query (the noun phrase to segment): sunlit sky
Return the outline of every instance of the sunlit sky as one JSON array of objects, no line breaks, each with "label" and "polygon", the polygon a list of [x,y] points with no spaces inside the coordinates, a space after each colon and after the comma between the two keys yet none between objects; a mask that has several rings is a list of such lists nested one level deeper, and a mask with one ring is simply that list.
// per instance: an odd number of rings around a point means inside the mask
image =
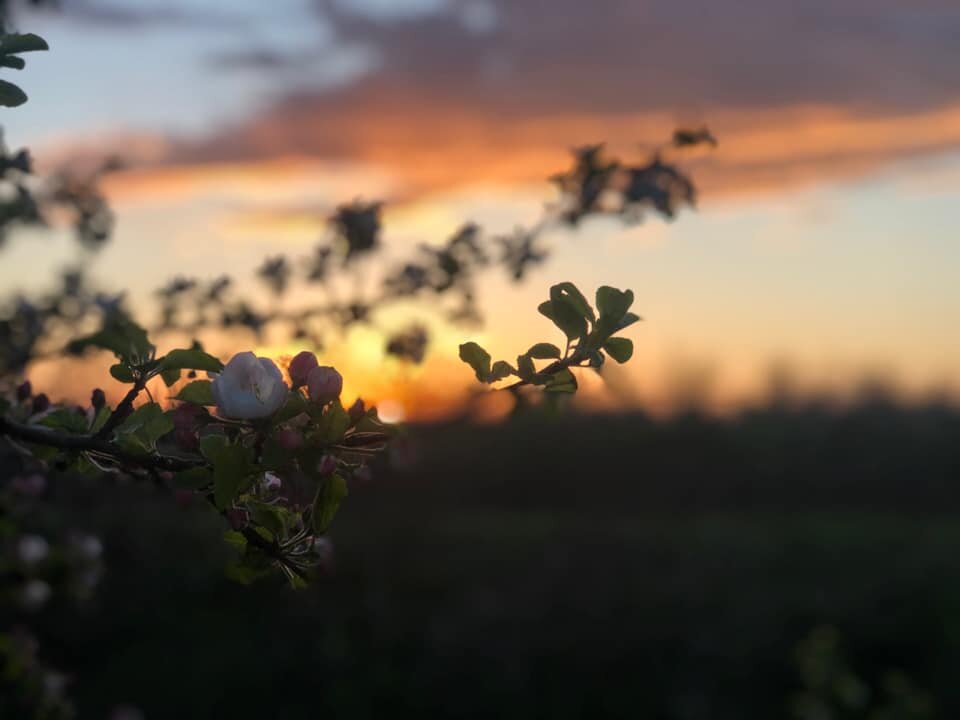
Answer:
[{"label": "sunlit sky", "polygon": [[[429,414],[428,403],[446,406],[470,387],[470,374],[455,362],[457,344],[475,338],[507,358],[555,332],[534,309],[552,282],[571,279],[586,290],[604,284],[633,288],[644,322],[630,332],[638,351],[633,361],[601,383],[584,378],[597,404],[664,406],[682,385],[701,380],[716,408],[729,408],[761,397],[773,367],[788,367],[802,389],[845,394],[869,377],[887,380],[911,398],[960,386],[960,255],[956,231],[960,214],[960,6],[953,0],[740,0],[731,3],[702,0],[289,0],[266,3],[258,0],[63,0],[57,13],[20,12],[18,26],[48,38],[52,52],[31,55],[19,79],[31,101],[2,117],[8,145],[29,145],[41,166],[52,167],[65,159],[119,152],[130,159],[132,168],[111,178],[106,188],[119,218],[116,235],[97,262],[94,275],[106,286],[131,285],[133,305],[146,309],[150,290],[175,274],[249,276],[265,255],[306,256],[323,232],[323,219],[337,203],[358,197],[386,199],[385,240],[393,257],[423,242],[440,242],[468,219],[496,232],[535,222],[552,191],[545,178],[564,167],[569,147],[604,140],[616,152],[638,160],[677,125],[708,123],[721,142],[718,150],[682,161],[701,187],[699,207],[668,223],[653,218],[633,228],[602,220],[549,236],[556,254],[518,287],[494,274],[481,288],[486,324],[478,330],[428,320],[436,336],[426,368],[414,369],[383,357],[380,337],[366,330],[329,343],[328,357],[344,370],[350,391],[392,401],[410,416]],[[41,281],[21,270],[42,246],[51,270],[68,261],[73,249],[64,232],[16,239],[0,259],[0,286],[9,289]],[[278,344],[263,351],[288,354],[298,347]],[[40,376],[54,383],[58,370],[38,368]]]}]

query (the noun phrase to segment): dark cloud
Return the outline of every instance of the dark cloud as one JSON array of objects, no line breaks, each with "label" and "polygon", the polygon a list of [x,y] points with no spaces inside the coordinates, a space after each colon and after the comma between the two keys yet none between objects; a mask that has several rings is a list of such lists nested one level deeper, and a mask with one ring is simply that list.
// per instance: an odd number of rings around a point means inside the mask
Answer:
[{"label": "dark cloud", "polygon": [[411,22],[388,24],[340,14],[337,19],[345,36],[372,43],[383,53],[384,65],[357,92],[374,92],[383,87],[403,86],[419,94],[514,112],[619,111],[649,108],[844,102],[873,107],[910,107],[952,99],[958,93],[955,72],[960,60],[960,7],[954,1],[928,2],[913,0],[728,0],[503,0],[492,4],[498,20],[488,33],[473,33],[463,21],[463,3],[452,3],[448,11]]},{"label": "dark cloud", "polygon": [[[723,172],[759,185],[778,178],[866,172],[886,161],[956,149],[960,144],[960,89],[955,76],[960,63],[960,9],[955,0],[594,0],[450,0],[431,11],[389,18],[345,10],[346,1],[314,0],[317,27],[334,28],[334,47],[366,47],[377,61],[348,82],[320,84],[310,48],[243,48],[219,58],[219,64],[276,72],[281,91],[265,110],[199,140],[173,144],[167,160],[175,164],[272,159],[291,155],[371,161],[405,172],[419,188],[435,188],[464,178],[513,180],[554,171],[568,146],[602,140],[629,143],[667,139],[673,123],[709,123],[720,135]],[[318,52],[332,40],[318,35]]]}]

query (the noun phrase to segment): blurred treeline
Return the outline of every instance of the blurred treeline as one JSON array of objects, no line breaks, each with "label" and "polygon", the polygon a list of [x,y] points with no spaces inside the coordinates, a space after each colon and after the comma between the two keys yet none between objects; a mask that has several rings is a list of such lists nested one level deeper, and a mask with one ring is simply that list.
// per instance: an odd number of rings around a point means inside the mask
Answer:
[{"label": "blurred treeline", "polygon": [[[267,584],[241,592],[219,572],[228,550],[215,540],[222,526],[199,505],[184,508],[150,486],[119,485],[106,492],[81,480],[58,482],[51,521],[103,534],[107,572],[95,598],[79,612],[54,605],[41,613],[38,629],[50,662],[74,670],[78,717],[105,718],[117,704],[136,704],[147,717],[468,717],[529,718],[618,717],[732,720],[747,718],[960,718],[960,524],[956,520],[960,497],[960,409],[944,405],[905,408],[878,398],[848,408],[771,406],[720,421],[692,412],[663,421],[638,415],[547,417],[538,413],[486,428],[459,422],[413,429],[404,470],[382,465],[369,485],[355,487],[334,532],[338,555],[329,578],[302,593]],[[810,650],[812,630],[834,627],[847,665]],[[837,696],[830,715],[817,714],[817,694]]]}]

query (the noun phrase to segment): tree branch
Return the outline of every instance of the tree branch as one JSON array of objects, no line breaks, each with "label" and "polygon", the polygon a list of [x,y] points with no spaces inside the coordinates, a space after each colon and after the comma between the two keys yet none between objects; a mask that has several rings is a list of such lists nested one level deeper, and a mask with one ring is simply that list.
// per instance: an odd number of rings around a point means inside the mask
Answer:
[{"label": "tree branch", "polygon": [[201,460],[157,455],[141,455],[124,450],[114,443],[106,441],[92,435],[75,435],[58,432],[50,428],[33,425],[24,425],[0,416],[0,434],[25,442],[80,452],[88,452],[107,457],[124,464],[146,469],[155,469],[175,471],[184,470],[203,464]]},{"label": "tree branch", "polygon": [[[574,354],[552,363],[535,374],[540,375],[551,375],[561,370],[579,366],[586,358],[578,353]],[[529,379],[526,380],[522,379],[516,382],[498,389],[514,392],[522,387],[533,384]]]},{"label": "tree branch", "polygon": [[146,379],[141,378],[136,381],[131,389],[114,410],[105,423],[93,437],[97,439],[101,439],[109,438],[113,430],[117,428],[124,419],[129,416],[134,401],[139,394],[146,386]]}]

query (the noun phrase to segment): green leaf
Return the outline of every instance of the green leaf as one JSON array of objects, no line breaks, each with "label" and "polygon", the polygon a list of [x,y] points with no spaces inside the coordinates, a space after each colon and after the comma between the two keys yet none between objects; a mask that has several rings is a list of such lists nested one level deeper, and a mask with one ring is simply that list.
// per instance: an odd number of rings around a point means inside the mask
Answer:
[{"label": "green leaf", "polygon": [[316,430],[311,436],[324,445],[337,444],[343,437],[350,425],[349,415],[338,400],[333,402],[328,406],[320,417],[316,419]]},{"label": "green leaf", "polygon": [[308,402],[299,392],[295,391],[289,394],[284,406],[273,415],[272,420],[274,425],[282,424],[307,411],[308,407]]},{"label": "green leaf", "polygon": [[557,359],[561,358],[561,349],[554,345],[549,343],[537,343],[528,350],[527,355],[532,358],[537,359]]},{"label": "green leaf", "polygon": [[188,384],[182,388],[174,399],[199,405],[211,406],[216,404],[212,392],[212,383],[208,380],[197,380]]},{"label": "green leaf", "polygon": [[169,370],[196,370],[212,372],[221,372],[224,366],[219,359],[198,349],[175,349],[159,360],[158,367],[161,372]]},{"label": "green leaf", "polygon": [[459,355],[460,359],[472,367],[476,375],[477,379],[481,382],[488,382],[491,374],[491,358],[490,354],[474,341],[459,345]]},{"label": "green leaf", "polygon": [[551,301],[556,302],[561,300],[565,301],[582,317],[592,322],[596,319],[593,309],[584,296],[576,286],[569,282],[564,282],[550,287],[550,295]]},{"label": "green leaf", "polygon": [[559,299],[546,301],[538,307],[538,311],[553,322],[566,336],[570,340],[585,336],[587,331],[587,319],[579,312],[564,298]]},{"label": "green leaf", "polygon": [[20,34],[0,34],[0,54],[8,55],[25,52],[40,51],[45,51],[49,50],[49,45],[44,39],[34,33]]},{"label": "green leaf", "polygon": [[95,434],[104,426],[112,413],[111,408],[107,405],[103,405],[98,411],[88,432]]},{"label": "green leaf", "polygon": [[209,487],[213,480],[213,475],[210,469],[206,467],[195,467],[182,471],[178,472],[174,475],[173,482],[174,487],[178,489],[191,490],[200,490]]},{"label": "green leaf", "polygon": [[123,383],[131,383],[136,382],[131,369],[123,363],[118,363],[111,366],[109,372],[113,378]]},{"label": "green leaf", "polygon": [[230,506],[236,498],[252,470],[252,450],[241,445],[231,445],[227,444],[219,447],[210,459],[214,466],[213,476],[214,488],[214,499],[216,507],[221,510]]},{"label": "green leaf", "polygon": [[0,66],[8,67],[19,70],[25,69],[25,59],[12,55],[0,57]]},{"label": "green leaf", "polygon": [[550,393],[575,393],[578,387],[576,379],[572,372],[565,368],[555,373],[554,373],[549,383],[544,386],[544,391]]},{"label": "green leaf", "polygon": [[273,570],[272,564],[269,558],[261,552],[248,547],[243,557],[227,565],[224,572],[227,578],[244,585],[248,585],[270,574]]},{"label": "green leaf", "polygon": [[496,382],[516,373],[516,370],[507,362],[503,360],[494,362],[489,377],[489,382]]},{"label": "green leaf", "polygon": [[259,460],[259,465],[262,470],[277,470],[289,465],[295,460],[295,455],[289,450],[280,445],[275,436],[271,436],[264,441]]},{"label": "green leaf", "polygon": [[200,438],[199,443],[201,453],[212,465],[215,461],[215,459],[224,448],[229,444],[229,440],[225,435],[218,433],[211,433]]},{"label": "green leaf", "polygon": [[13,107],[17,107],[25,103],[28,98],[24,91],[14,84],[0,79],[0,106]]},{"label": "green leaf", "polygon": [[247,541],[243,534],[237,531],[229,530],[224,532],[223,538],[226,544],[242,552],[246,550],[247,545]]},{"label": "green leaf", "polygon": [[314,531],[318,534],[324,534],[331,524],[342,500],[348,493],[346,481],[338,474],[333,474],[326,479],[319,489],[315,498],[312,511],[312,524]]},{"label": "green leaf", "polygon": [[181,374],[181,370],[176,368],[161,371],[160,375],[166,386],[169,387],[179,381]]},{"label": "green leaf", "polygon": [[151,451],[155,449],[157,440],[174,429],[174,422],[157,403],[151,402],[140,406],[116,429],[118,441],[128,449],[135,451]]},{"label": "green leaf", "polygon": [[38,424],[50,428],[64,431],[74,434],[83,434],[87,432],[87,419],[72,409],[62,408],[52,412],[44,417]]},{"label": "green leaf", "polygon": [[612,337],[607,340],[603,347],[606,352],[616,361],[622,364],[628,361],[632,357],[634,349],[632,341],[626,338]]},{"label": "green leaf", "polygon": [[291,514],[284,508],[280,506],[257,502],[252,502],[249,506],[252,521],[256,524],[266,529],[275,537],[281,536],[285,533],[288,523],[291,519]]}]

